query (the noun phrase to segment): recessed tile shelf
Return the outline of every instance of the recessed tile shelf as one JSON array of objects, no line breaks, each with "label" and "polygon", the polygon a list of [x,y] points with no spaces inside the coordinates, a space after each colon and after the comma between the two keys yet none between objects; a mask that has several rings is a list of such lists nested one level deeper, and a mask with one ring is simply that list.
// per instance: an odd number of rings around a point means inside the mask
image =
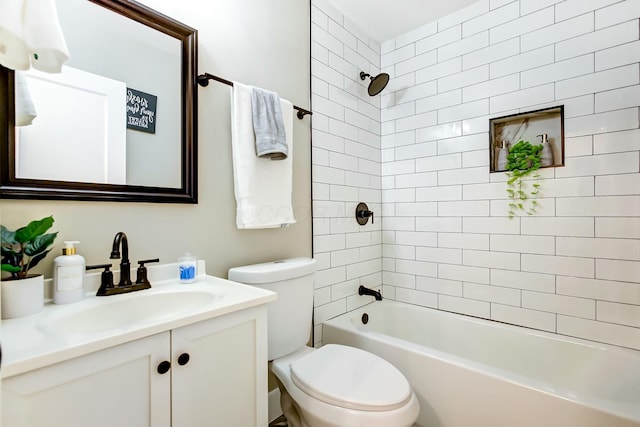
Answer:
[{"label": "recessed tile shelf", "polygon": [[552,153],[552,164],[541,167],[551,167],[564,166],[564,105],[554,107],[494,118],[490,120],[490,172],[500,172],[505,170],[506,155],[511,147],[521,140],[528,141],[533,145],[542,144],[543,137],[545,133]]}]

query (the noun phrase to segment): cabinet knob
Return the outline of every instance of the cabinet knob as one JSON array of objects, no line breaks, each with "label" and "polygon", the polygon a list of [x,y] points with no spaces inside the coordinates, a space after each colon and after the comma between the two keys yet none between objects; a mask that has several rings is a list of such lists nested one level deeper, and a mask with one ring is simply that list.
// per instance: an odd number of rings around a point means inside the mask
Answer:
[{"label": "cabinet knob", "polygon": [[187,353],[183,353],[179,355],[178,360],[178,364],[182,366],[182,365],[186,365],[189,361],[190,359],[190,355]]},{"label": "cabinet knob", "polygon": [[160,374],[164,374],[168,372],[169,371],[171,367],[171,363],[168,361],[162,361],[158,366],[157,368],[157,372]]}]

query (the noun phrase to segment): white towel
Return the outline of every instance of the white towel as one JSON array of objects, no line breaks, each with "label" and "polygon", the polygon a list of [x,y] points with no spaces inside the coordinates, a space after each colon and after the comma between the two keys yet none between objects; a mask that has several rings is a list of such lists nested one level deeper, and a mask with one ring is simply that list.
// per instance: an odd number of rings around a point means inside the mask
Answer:
[{"label": "white towel", "polygon": [[251,87],[234,81],[233,94],[231,99],[232,145],[235,194],[237,206],[236,224],[239,229],[274,228],[286,226],[295,223],[292,206],[292,171],[293,149],[292,137],[293,133],[293,104],[286,100],[280,99],[289,155],[285,160],[272,161],[268,158],[260,158],[256,156],[254,131],[252,122]]},{"label": "white towel", "polygon": [[28,69],[30,65],[29,54],[29,49],[24,36],[24,0],[0,0],[0,64],[8,68],[16,70],[24,70]]},{"label": "white towel", "polygon": [[31,125],[37,114],[30,92],[27,81],[22,71],[15,71],[15,126],[24,126]]},{"label": "white towel", "polygon": [[26,5],[25,26],[25,38],[32,51],[31,60],[33,67],[41,71],[53,73],[60,73],[62,65],[69,57],[69,52],[58,18],[57,11],[54,0],[24,0]]},{"label": "white towel", "polygon": [[63,64],[69,57],[68,48],[60,25],[54,0],[0,0],[0,63],[8,68],[16,70],[27,70],[30,65],[39,70],[54,73],[59,73]]}]

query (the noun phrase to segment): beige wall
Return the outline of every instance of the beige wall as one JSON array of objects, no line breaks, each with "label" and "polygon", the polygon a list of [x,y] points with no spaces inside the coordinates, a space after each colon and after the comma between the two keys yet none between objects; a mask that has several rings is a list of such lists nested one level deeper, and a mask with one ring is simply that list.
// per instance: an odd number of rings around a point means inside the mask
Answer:
[{"label": "beige wall", "polygon": [[[237,230],[235,224],[229,105],[231,92],[228,86],[213,82],[208,87],[199,89],[198,169],[199,191],[199,205],[130,203],[27,201],[0,199],[0,223],[12,229],[50,214],[55,218],[54,230],[60,231],[54,251],[60,253],[64,240],[81,240],[78,251],[85,256],[87,264],[106,263],[108,259],[114,234],[119,231],[127,232],[131,261],[159,256],[162,263],[173,262],[187,250],[206,261],[208,273],[225,277],[229,267],[287,257],[311,255],[310,119],[294,120],[294,166],[293,205],[298,223],[286,229],[252,230]],[[199,44],[199,73],[206,72],[273,90],[300,107],[309,107],[310,68],[309,59],[309,2],[297,0],[223,0],[212,2],[205,0],[143,0],[145,4],[198,30]],[[53,256],[50,255],[37,270],[51,278]]]}]

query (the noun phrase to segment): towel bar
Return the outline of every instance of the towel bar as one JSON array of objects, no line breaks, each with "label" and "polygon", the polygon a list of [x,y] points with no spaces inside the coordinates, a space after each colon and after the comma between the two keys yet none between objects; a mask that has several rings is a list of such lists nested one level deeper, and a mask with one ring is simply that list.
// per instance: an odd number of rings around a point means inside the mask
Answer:
[{"label": "towel bar", "polygon": [[[201,86],[205,87],[209,85],[209,80],[214,80],[227,85],[233,87],[233,82],[208,73],[204,73],[197,76],[197,83]],[[314,114],[310,111],[300,107],[294,105],[293,108],[297,110],[297,115],[298,119],[303,119],[305,115],[310,115]]]}]

